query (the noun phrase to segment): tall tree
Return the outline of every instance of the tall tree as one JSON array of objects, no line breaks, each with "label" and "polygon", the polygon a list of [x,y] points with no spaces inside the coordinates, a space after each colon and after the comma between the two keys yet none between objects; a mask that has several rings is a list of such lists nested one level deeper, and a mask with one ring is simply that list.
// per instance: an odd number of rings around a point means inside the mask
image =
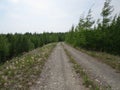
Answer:
[{"label": "tall tree", "polygon": [[105,0],[103,9],[102,10],[101,14],[103,18],[102,24],[104,29],[105,28],[108,26],[111,19],[110,20],[111,17],[110,16],[113,11],[113,6],[111,4],[110,6],[111,0]]},{"label": "tall tree", "polygon": [[9,44],[7,40],[8,39],[4,37],[6,36],[0,36],[0,62],[5,62],[6,59],[9,54]]},{"label": "tall tree", "polygon": [[85,23],[85,29],[90,29],[94,23],[94,21],[91,13],[92,13],[91,9],[89,9],[88,14],[85,19],[86,20]]}]

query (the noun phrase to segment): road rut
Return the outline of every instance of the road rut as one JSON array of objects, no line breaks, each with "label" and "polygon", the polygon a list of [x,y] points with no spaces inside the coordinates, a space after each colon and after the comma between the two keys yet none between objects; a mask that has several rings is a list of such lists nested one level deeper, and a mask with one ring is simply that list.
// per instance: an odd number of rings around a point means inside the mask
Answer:
[{"label": "road rut", "polygon": [[72,65],[69,61],[69,59],[66,54],[61,44],[59,43],[54,50],[46,63],[44,68],[41,74],[39,79],[37,80],[35,85],[34,85],[29,89],[34,90],[88,90],[82,85],[82,81],[81,80],[76,74],[72,67]]},{"label": "road rut", "polygon": [[86,54],[79,51],[64,43],[63,44],[64,46],[73,57],[82,67],[86,69],[89,74],[95,78],[96,78],[97,81],[102,83],[105,84],[107,83],[108,84],[111,86],[112,90],[120,90],[120,73],[116,73],[114,69],[113,69],[109,66],[105,64],[100,62],[94,58]]}]

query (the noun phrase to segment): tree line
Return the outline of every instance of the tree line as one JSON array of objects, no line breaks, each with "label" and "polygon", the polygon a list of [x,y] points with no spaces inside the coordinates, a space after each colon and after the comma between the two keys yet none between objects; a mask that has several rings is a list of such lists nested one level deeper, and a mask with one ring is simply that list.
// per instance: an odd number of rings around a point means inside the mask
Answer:
[{"label": "tree line", "polygon": [[33,33],[35,34],[29,33],[21,34],[17,33],[15,34],[0,34],[0,63],[3,63],[8,60],[12,58],[13,57],[20,55],[25,52],[27,52],[36,48],[41,47],[46,44],[54,42],[63,41],[65,37],[65,33],[45,33],[41,34]]},{"label": "tree line", "polygon": [[111,4],[111,0],[105,0],[103,8],[101,13],[100,14],[102,17],[102,19],[99,19],[95,21],[96,20],[93,20],[91,9],[89,11],[86,17],[82,16],[81,17],[77,26],[72,26],[71,30],[66,34],[66,42],[76,47],[80,47],[88,50],[93,50],[97,51],[106,52],[114,54],[116,54],[120,55],[120,15],[118,15],[112,16],[112,13],[114,9],[112,5]]}]

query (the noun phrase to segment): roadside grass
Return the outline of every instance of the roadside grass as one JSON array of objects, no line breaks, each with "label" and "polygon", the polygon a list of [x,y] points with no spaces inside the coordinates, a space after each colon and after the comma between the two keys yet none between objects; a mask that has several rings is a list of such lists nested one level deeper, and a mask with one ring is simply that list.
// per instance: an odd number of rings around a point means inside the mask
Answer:
[{"label": "roadside grass", "polygon": [[[81,65],[76,62],[67,50],[67,49],[64,48],[65,51],[67,55],[70,59],[70,61],[73,65],[73,67],[76,73],[81,77],[82,77],[83,83],[84,86],[85,84],[85,87],[89,88],[91,90],[111,90],[111,87],[109,86],[102,86],[96,81],[90,78],[90,76],[88,75],[86,70],[81,67]],[[64,46],[63,45],[63,47],[64,47]]]},{"label": "roadside grass", "polygon": [[55,47],[56,43],[51,43],[53,44],[49,44],[42,47],[29,52],[19,57],[16,57],[11,60],[6,62],[2,65],[0,67],[0,90],[28,90],[31,85],[34,84],[34,83],[38,77],[39,77],[43,67],[47,59],[54,47]]},{"label": "roadside grass", "polygon": [[88,54],[89,55],[93,56],[93,57],[97,58],[97,60],[102,62],[105,63],[110,66],[114,69],[116,70],[116,72],[120,73],[120,56],[118,56],[110,54],[104,52],[90,51],[84,49],[78,48],[76,48],[76,49]]}]

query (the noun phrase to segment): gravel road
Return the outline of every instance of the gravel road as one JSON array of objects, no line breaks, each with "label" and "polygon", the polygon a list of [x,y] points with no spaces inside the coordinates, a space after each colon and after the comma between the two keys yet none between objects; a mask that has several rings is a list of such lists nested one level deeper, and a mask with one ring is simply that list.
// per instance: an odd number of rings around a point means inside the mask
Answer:
[{"label": "gravel road", "polygon": [[64,43],[63,44],[64,46],[73,57],[81,66],[87,70],[87,72],[91,74],[92,77],[93,75],[94,79],[95,77],[97,81],[102,83],[105,84],[107,83],[108,84],[111,86],[112,90],[120,90],[120,73],[116,73],[114,69],[113,69],[107,65],[103,63],[100,62],[94,58],[90,56],[75,49],[71,47]]},{"label": "gravel road", "polygon": [[87,89],[82,85],[82,81],[76,74],[73,68],[72,69],[72,65],[69,61],[69,59],[66,54],[61,44],[59,42],[58,44],[51,54],[47,62],[46,63],[44,68],[41,74],[39,79],[37,80],[35,85],[34,85],[29,89],[34,90],[89,90]]}]

